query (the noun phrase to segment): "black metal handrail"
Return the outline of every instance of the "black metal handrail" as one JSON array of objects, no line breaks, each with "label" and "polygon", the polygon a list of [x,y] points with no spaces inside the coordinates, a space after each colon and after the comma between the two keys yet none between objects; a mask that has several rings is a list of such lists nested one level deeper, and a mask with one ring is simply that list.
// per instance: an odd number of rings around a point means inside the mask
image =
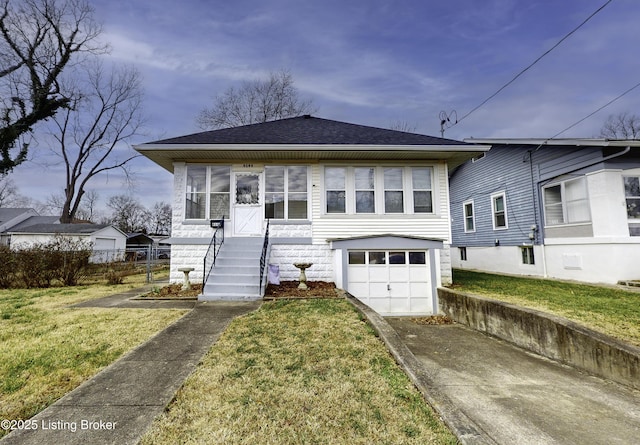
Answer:
[{"label": "black metal handrail", "polygon": [[224,218],[219,220],[210,220],[211,227],[216,229],[204,258],[203,277],[203,289],[215,264],[216,259],[220,249],[224,241]]},{"label": "black metal handrail", "polygon": [[265,233],[261,256],[260,261],[260,279],[259,283],[260,289],[261,295],[263,291],[263,280],[265,268],[267,260],[266,256],[269,242],[269,226],[271,220],[267,219],[267,223]]}]

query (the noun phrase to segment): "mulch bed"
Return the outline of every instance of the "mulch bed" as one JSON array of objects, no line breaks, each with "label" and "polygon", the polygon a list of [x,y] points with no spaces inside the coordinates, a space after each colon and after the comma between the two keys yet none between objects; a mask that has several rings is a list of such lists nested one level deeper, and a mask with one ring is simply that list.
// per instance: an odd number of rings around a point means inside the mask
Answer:
[{"label": "mulch bed", "polygon": [[264,298],[265,300],[288,299],[328,298],[344,298],[344,292],[336,288],[334,282],[316,281],[307,281],[308,289],[298,289],[299,281],[281,281],[279,285],[268,284]]},{"label": "mulch bed", "polygon": [[[344,298],[344,292],[336,288],[334,283],[321,281],[308,281],[306,290],[298,288],[299,281],[281,281],[279,285],[268,284],[264,298],[265,300],[286,299],[329,298]],[[187,291],[183,291],[181,283],[165,285],[164,287],[150,291],[138,297],[144,299],[196,299],[202,292],[202,284],[192,284],[192,289]]]}]

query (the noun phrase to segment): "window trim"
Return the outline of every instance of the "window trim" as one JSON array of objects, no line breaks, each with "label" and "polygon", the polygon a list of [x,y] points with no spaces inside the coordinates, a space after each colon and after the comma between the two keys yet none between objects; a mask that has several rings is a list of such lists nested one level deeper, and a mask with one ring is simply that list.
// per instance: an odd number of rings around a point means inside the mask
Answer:
[{"label": "window trim", "polygon": [[[311,189],[311,173],[308,165],[302,164],[275,164],[271,165],[265,165],[263,172],[264,179],[263,194],[263,215],[264,219],[271,219],[281,221],[309,221],[310,219],[311,210],[310,203],[312,198]],[[289,215],[289,198],[290,194],[301,194],[304,192],[290,191],[289,188],[289,167],[300,167],[305,168],[306,172],[306,201],[306,218],[291,218]],[[267,194],[271,194],[280,193],[280,192],[267,192],[267,168],[276,168],[281,166],[283,169],[283,191],[281,192],[283,196],[284,216],[281,218],[267,218],[266,214],[267,206]]]},{"label": "window trim", "polygon": [[[475,212],[475,205],[473,200],[469,200],[464,202],[463,203],[463,227],[465,233],[476,233]],[[467,229],[467,223],[468,217],[466,213],[466,208],[470,205],[471,211],[471,216],[470,216],[472,224],[472,229]]]},{"label": "window trim", "polygon": [[[531,246],[520,246],[521,260],[521,264],[524,265],[530,266],[535,265],[535,257],[534,246],[530,245]],[[531,252],[529,253],[524,253],[526,252]]]},{"label": "window trim", "polygon": [[[563,180],[550,183],[542,187],[543,213],[544,227],[559,227],[573,225],[587,224],[592,223],[592,218],[589,194],[587,180],[586,176],[578,176],[580,177],[568,178]],[[585,203],[588,214],[588,219],[576,221],[568,221],[568,213],[566,195],[566,184],[574,181],[582,181],[585,193],[585,197],[583,200]],[[563,221],[559,223],[548,223],[547,218],[548,214],[547,209],[548,205],[546,195],[546,190],[560,186],[560,203],[562,211],[562,215]],[[575,202],[578,200],[574,200],[570,202]]]},{"label": "window trim", "polygon": [[[229,196],[228,200],[229,206],[227,210],[227,219],[231,218],[232,197],[234,194],[232,190],[233,186],[233,170],[231,165],[227,164],[209,164],[187,163],[185,165],[184,180],[184,186],[182,190],[183,216],[183,221],[196,222],[209,221],[211,218],[211,178],[211,167],[223,167],[228,168],[229,176],[229,192],[215,192],[218,194],[228,194]],[[205,186],[204,193],[205,197],[204,208],[204,218],[195,218],[187,216],[188,191],[187,191],[189,183],[188,179],[189,175],[189,167],[205,167]]]},{"label": "window trim", "polygon": [[[494,231],[505,230],[509,229],[508,220],[508,216],[506,194],[505,190],[491,195],[491,207],[492,225]],[[501,197],[503,198],[503,206],[504,208],[502,212],[504,213],[504,226],[496,226],[496,218],[497,214],[496,207],[496,199]]]}]

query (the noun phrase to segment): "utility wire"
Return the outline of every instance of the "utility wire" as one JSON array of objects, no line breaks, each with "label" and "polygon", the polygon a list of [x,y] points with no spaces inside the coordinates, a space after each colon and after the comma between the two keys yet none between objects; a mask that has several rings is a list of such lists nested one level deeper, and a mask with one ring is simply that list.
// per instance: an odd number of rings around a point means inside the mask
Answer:
[{"label": "utility wire", "polygon": [[573,34],[614,0],[608,0],[574,29],[567,34],[548,50],[541,55],[533,62],[521,71],[514,77],[490,96],[455,122],[452,126],[457,124],[476,111],[496,96],[531,68]]},{"label": "utility wire", "polygon": [[536,151],[549,141],[555,139],[555,138],[586,120],[623,97],[632,91],[640,86],[640,82],[639,82],[616,97],[600,107],[586,116],[547,139],[538,146],[535,151]]}]

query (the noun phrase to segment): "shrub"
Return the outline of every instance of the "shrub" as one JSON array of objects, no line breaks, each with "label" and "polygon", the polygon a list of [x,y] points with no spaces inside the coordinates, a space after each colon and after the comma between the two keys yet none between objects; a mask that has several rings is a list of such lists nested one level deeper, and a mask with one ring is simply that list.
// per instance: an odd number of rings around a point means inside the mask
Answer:
[{"label": "shrub", "polygon": [[8,246],[0,245],[0,288],[10,288],[15,280],[16,271],[16,267],[15,258],[12,252]]},{"label": "shrub", "polygon": [[49,287],[54,280],[58,280],[64,286],[76,285],[87,269],[92,252],[90,243],[74,239],[60,235],[56,235],[53,240],[47,243],[37,243],[22,247],[12,253],[15,264],[16,274],[27,288]]}]

